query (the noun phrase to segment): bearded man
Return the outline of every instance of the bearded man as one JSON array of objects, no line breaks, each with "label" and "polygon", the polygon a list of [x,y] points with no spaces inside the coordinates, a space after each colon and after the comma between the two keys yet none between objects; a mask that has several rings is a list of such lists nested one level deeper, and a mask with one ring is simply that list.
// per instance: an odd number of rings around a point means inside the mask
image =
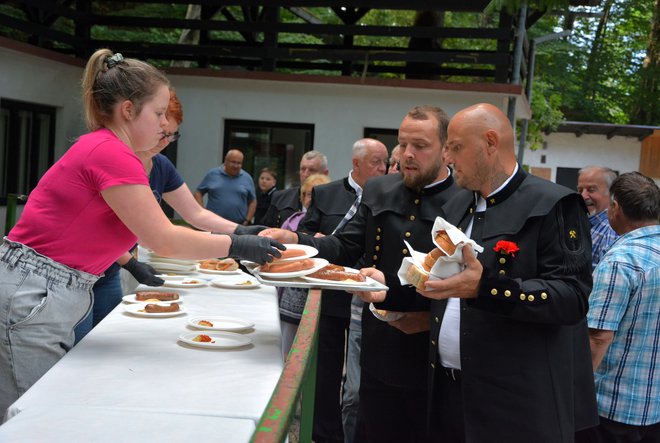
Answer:
[{"label": "bearded man", "polygon": [[[279,230],[266,230],[259,234],[281,239],[287,243],[298,243],[316,246],[320,256],[333,263],[351,266],[364,255],[365,266],[373,266],[394,279],[403,258],[410,255],[404,240],[418,251],[427,252],[434,248],[431,236],[432,225],[442,205],[458,192],[450,172],[443,162],[443,147],[447,138],[448,116],[442,109],[430,106],[416,106],[407,113],[399,128],[398,140],[401,148],[400,173],[371,178],[365,185],[361,202],[356,214],[340,232],[321,238]],[[397,281],[396,290],[405,294],[410,302],[403,317],[395,322],[387,323],[375,318],[366,304],[362,317],[361,381],[358,427],[363,426],[368,442],[398,441],[413,442],[426,441],[427,395],[427,349],[429,337],[429,302],[417,294],[413,287],[402,287]]]}]

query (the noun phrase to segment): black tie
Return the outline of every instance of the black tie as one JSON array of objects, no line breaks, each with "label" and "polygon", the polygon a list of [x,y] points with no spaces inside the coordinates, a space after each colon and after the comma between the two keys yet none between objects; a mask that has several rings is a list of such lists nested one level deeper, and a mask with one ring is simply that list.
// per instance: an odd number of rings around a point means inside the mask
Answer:
[{"label": "black tie", "polygon": [[485,210],[480,212],[475,212],[473,220],[472,228],[470,238],[474,240],[477,244],[481,243],[483,232],[483,227],[485,215]]}]

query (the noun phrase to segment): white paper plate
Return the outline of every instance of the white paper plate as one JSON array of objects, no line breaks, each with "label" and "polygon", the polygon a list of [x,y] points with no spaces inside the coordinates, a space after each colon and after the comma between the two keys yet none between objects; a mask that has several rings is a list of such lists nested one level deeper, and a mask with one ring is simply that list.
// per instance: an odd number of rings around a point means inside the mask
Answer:
[{"label": "white paper plate", "polygon": [[377,318],[382,321],[389,322],[397,320],[403,317],[405,313],[388,311],[384,311],[384,316],[382,310],[376,309],[373,303],[369,303],[369,308],[373,315]]},{"label": "white paper plate", "polygon": [[177,259],[157,256],[150,254],[146,256],[151,263],[167,264],[171,264],[185,266],[195,266],[198,262],[198,260],[184,259]]},{"label": "white paper plate", "polygon": [[221,348],[228,349],[242,347],[251,344],[251,340],[249,337],[239,334],[231,332],[209,332],[203,335],[207,335],[213,339],[213,342],[196,342],[192,340],[195,336],[201,335],[199,330],[198,332],[191,332],[182,334],[179,336],[179,340],[187,345],[205,348]]},{"label": "white paper plate", "polygon": [[151,303],[156,304],[160,304],[179,303],[179,304],[183,303],[181,296],[177,300],[167,301],[141,301],[136,299],[136,294],[129,294],[122,297],[122,300],[128,303],[137,304],[149,304]]},{"label": "white paper plate", "polygon": [[171,274],[166,274],[168,273],[164,274],[157,274],[156,277],[160,278],[167,282],[171,282],[180,281],[184,279],[191,278],[185,275]]},{"label": "white paper plate", "polygon": [[[188,324],[193,327],[204,330],[225,331],[231,331],[235,332],[247,330],[253,328],[254,323],[243,319],[232,317],[216,316],[210,315],[212,316],[200,316],[194,317],[188,320]],[[214,326],[207,326],[198,324],[201,320],[205,320],[211,322]]]},{"label": "white paper plate", "polygon": [[180,315],[185,313],[185,307],[180,305],[180,309],[174,312],[154,313],[150,313],[144,312],[145,304],[129,304],[124,307],[125,311],[132,315],[144,317],[171,317]]},{"label": "white paper plate", "polygon": [[192,278],[186,278],[179,281],[164,281],[166,282],[162,285],[166,287],[181,288],[196,288],[203,287],[207,286],[207,282],[204,280]]},{"label": "white paper plate", "polygon": [[288,258],[282,258],[276,260],[280,261],[294,261],[313,257],[318,254],[318,250],[313,247],[305,245],[293,244],[283,244],[288,249],[296,249],[304,251],[305,255]]},{"label": "white paper plate", "polygon": [[222,275],[235,275],[240,274],[243,272],[239,269],[238,269],[231,271],[214,270],[201,268],[198,264],[196,268],[196,270],[201,273],[211,274]]},{"label": "white paper plate", "polygon": [[328,261],[324,259],[318,258],[312,258],[315,264],[313,268],[305,270],[293,272],[283,273],[276,273],[260,272],[260,266],[254,269],[254,273],[255,272],[264,277],[278,279],[283,279],[287,278],[300,277],[315,272],[328,265]]},{"label": "white paper plate", "polygon": [[[243,275],[239,276],[228,276],[224,278],[218,278],[211,281],[211,285],[222,288],[233,289],[253,289],[260,286],[260,282],[253,277],[243,273]],[[249,280],[250,284],[243,284]]]},{"label": "white paper plate", "polygon": [[158,271],[167,273],[169,271],[173,271],[177,273],[191,273],[196,271],[196,265],[180,265],[171,263],[157,262],[150,262],[148,263]]}]

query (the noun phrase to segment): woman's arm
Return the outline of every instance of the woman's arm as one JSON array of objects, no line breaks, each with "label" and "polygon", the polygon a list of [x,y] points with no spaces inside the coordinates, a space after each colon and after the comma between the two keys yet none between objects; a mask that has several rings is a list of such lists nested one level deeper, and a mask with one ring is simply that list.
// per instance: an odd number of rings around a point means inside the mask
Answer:
[{"label": "woman's arm", "polygon": [[223,218],[199,205],[193,196],[186,184],[184,183],[178,189],[163,194],[163,199],[187,222],[199,229],[212,232],[224,234],[229,234],[235,231],[237,224],[233,222]]},{"label": "woman's arm", "polygon": [[192,258],[199,259],[221,257],[228,256],[231,240],[228,236],[220,235],[213,235],[174,225],[169,221],[156,201],[150,188],[144,185],[121,185],[108,188],[101,193],[106,202],[120,219],[138,238],[140,243],[160,255],[175,258]]}]

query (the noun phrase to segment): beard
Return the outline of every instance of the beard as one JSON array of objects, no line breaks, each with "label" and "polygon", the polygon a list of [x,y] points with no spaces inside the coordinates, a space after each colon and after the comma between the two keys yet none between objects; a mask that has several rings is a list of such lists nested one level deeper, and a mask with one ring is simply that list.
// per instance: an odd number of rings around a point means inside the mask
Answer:
[{"label": "beard", "polygon": [[403,166],[400,170],[401,175],[402,173],[404,185],[408,188],[416,190],[420,190],[424,187],[434,183],[437,179],[443,165],[441,157],[437,157],[429,167],[425,170],[418,167],[417,171],[413,172],[406,171]]}]

